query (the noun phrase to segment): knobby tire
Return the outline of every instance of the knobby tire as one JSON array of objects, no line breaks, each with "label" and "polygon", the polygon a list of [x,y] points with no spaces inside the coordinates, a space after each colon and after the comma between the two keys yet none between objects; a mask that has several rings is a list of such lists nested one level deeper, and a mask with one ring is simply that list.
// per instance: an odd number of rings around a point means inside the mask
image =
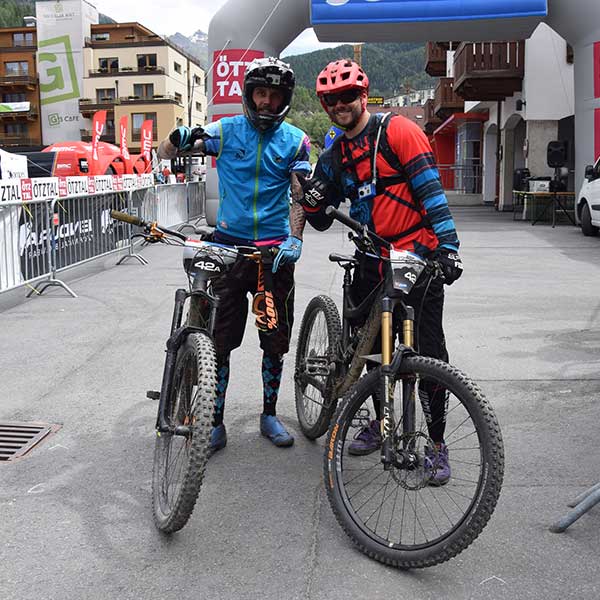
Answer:
[{"label": "knobby tire", "polygon": [[[346,450],[356,434],[372,418],[365,404],[378,383],[380,369],[373,370],[359,380],[339,405],[328,432],[324,465],[324,476],[329,502],[340,525],[362,552],[382,563],[401,568],[419,568],[432,566],[450,559],[466,549],[479,535],[492,515],[499,497],[504,472],[504,452],[500,429],[493,411],[480,389],[459,370],[438,360],[421,356],[405,357],[394,389],[402,389],[402,381],[437,382],[450,393],[445,396],[448,408],[444,438],[448,445],[452,476],[447,484],[437,487],[430,485],[431,471],[426,469],[427,461],[413,471],[394,468],[384,472],[379,449],[368,456],[351,456]],[[417,420],[414,435],[404,434],[418,445],[427,444],[433,447],[423,411],[422,419]],[[417,393],[416,407],[422,406]]]},{"label": "knobby tire", "polygon": [[304,435],[309,439],[313,440],[322,436],[327,430],[337,403],[331,394],[335,376],[333,372],[326,377],[320,377],[326,393],[322,394],[319,390],[310,384],[303,383],[301,379],[305,371],[307,359],[316,358],[325,359],[328,365],[334,364],[341,334],[340,316],[333,300],[327,296],[321,295],[313,298],[308,305],[304,313],[299,333],[295,369],[295,403],[299,424]]},{"label": "knobby tire", "polygon": [[190,518],[200,491],[209,454],[210,437],[216,392],[216,357],[213,343],[210,337],[203,333],[191,333],[179,350],[176,362],[172,393],[169,399],[169,416],[174,424],[191,426],[191,434],[189,438],[158,432],[155,444],[153,478],[153,508],[155,524],[160,531],[170,533],[180,530]]}]

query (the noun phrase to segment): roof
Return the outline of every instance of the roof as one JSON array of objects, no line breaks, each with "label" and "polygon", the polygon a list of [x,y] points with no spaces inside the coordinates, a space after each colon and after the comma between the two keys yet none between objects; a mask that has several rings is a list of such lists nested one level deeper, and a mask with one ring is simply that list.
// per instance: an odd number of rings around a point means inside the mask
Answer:
[{"label": "roof", "polygon": [[454,113],[436,129],[433,133],[434,136],[440,134],[446,134],[456,130],[458,126],[468,121],[476,122],[475,121],[483,122],[487,121],[489,117],[489,113],[487,112],[470,112],[466,113],[462,112]]},{"label": "roof", "polygon": [[424,126],[424,106],[418,106],[394,107],[388,107],[372,105],[367,105],[367,109],[371,114],[382,113],[391,113],[394,115],[401,115],[417,124],[422,130]]}]

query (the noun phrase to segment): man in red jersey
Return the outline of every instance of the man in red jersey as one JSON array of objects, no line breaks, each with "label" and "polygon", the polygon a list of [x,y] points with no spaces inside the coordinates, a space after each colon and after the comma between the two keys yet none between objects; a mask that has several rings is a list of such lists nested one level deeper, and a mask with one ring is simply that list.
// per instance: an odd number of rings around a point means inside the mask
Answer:
[{"label": "man in red jersey", "polygon": [[[367,110],[369,82],[367,75],[355,61],[343,59],[329,63],[317,77],[316,92],[325,110],[334,124],[344,131],[320,157],[312,178],[304,183],[304,207],[308,221],[318,230],[326,230],[332,222],[323,209],[330,205],[336,207],[347,197],[350,201],[349,215],[389,242],[398,250],[407,250],[426,258],[433,258],[441,264],[446,285],[450,285],[462,275],[462,263],[458,253],[459,241],[429,142],[419,127],[405,117],[386,114],[371,115]],[[436,279],[428,286],[415,286],[408,297],[408,303],[414,307],[417,321],[416,330],[420,354],[448,361],[442,321],[444,298],[443,281]],[[421,383],[419,394],[428,422],[430,436],[437,450],[430,449],[428,454],[432,469],[431,485],[444,485],[450,478],[448,451],[444,441],[446,390]],[[382,279],[382,261],[357,254],[360,264],[355,271],[352,287],[352,296],[355,304],[365,299]],[[359,455],[371,453],[381,446],[379,403],[374,401],[376,417],[357,437],[348,449],[351,454]]]}]

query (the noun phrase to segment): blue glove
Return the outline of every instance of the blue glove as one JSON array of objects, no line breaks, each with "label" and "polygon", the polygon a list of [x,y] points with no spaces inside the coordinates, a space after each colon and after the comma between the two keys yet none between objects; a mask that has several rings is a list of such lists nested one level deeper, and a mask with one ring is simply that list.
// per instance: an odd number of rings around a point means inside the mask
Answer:
[{"label": "blue glove", "polygon": [[180,126],[173,130],[169,136],[170,142],[180,151],[188,151],[193,149],[195,142],[203,137],[205,131],[200,127],[191,128],[184,126]]},{"label": "blue glove", "polygon": [[300,258],[302,249],[302,240],[290,235],[280,246],[277,254],[273,262],[272,269],[272,273],[276,272],[280,264],[291,263],[295,263]]}]

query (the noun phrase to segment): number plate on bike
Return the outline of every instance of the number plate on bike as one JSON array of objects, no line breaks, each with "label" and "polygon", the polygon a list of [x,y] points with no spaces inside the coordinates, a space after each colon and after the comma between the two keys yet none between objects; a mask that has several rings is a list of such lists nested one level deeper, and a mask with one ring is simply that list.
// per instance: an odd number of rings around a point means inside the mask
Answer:
[{"label": "number plate on bike", "polygon": [[185,243],[183,259],[184,267],[189,274],[194,275],[200,271],[210,276],[218,275],[226,270],[236,260],[238,253],[236,249],[211,242],[190,240]]},{"label": "number plate on bike", "polygon": [[402,291],[406,294],[408,294],[417,281],[426,266],[426,262],[422,258],[415,254],[405,250],[399,251],[392,249],[390,251],[390,263],[393,273],[393,288]]}]

